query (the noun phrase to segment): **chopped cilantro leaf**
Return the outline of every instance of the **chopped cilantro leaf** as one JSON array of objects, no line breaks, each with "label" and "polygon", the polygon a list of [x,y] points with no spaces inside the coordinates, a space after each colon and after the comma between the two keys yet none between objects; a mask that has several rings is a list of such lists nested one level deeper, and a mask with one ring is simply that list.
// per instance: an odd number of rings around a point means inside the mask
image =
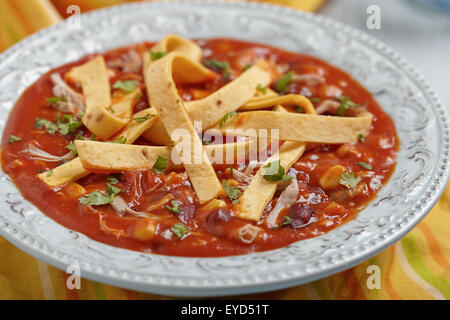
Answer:
[{"label": "chopped cilantro leaf", "polygon": [[229,63],[225,61],[221,61],[213,59],[212,60],[208,60],[204,62],[204,65],[218,72],[224,70],[231,68]]},{"label": "chopped cilantro leaf", "polygon": [[311,98],[311,100],[310,98],[311,102],[316,103],[320,103],[321,101],[321,99],[319,98]]},{"label": "chopped cilantro leaf", "polygon": [[358,136],[358,140],[361,142],[365,142],[365,138],[363,134],[359,134]]},{"label": "chopped cilantro leaf", "polygon": [[127,142],[127,138],[125,136],[121,136],[116,139],[117,140],[112,141],[112,143],[123,144],[125,144]]},{"label": "chopped cilantro leaf", "polygon": [[274,161],[269,163],[262,168],[266,169],[265,174],[263,176],[264,179],[271,182],[287,181],[292,179],[294,177],[286,175],[285,176],[285,171],[284,167],[280,165],[280,160],[276,160]]},{"label": "chopped cilantro leaf", "polygon": [[110,195],[107,195],[97,190],[91,193],[87,194],[82,197],[79,198],[79,202],[82,204],[87,205],[93,205],[95,206],[109,204],[114,200],[114,197]]},{"label": "chopped cilantro leaf", "polygon": [[52,135],[56,133],[58,130],[58,126],[49,120],[46,119],[36,118],[35,123],[35,127],[36,129],[40,129],[45,128],[45,129],[48,133]]},{"label": "chopped cilantro leaf", "polygon": [[71,151],[72,151],[72,153],[76,156],[78,156],[78,154],[76,146],[74,142],[71,143],[65,146],[65,148]]},{"label": "chopped cilantro leaf", "polygon": [[143,117],[132,118],[137,122],[143,122],[149,119],[150,116],[154,117],[152,116],[154,115],[148,114]]},{"label": "chopped cilantro leaf", "polygon": [[291,225],[292,221],[292,219],[288,216],[284,216],[283,220],[280,223],[278,227],[280,228],[283,227]]},{"label": "chopped cilantro leaf", "polygon": [[229,184],[225,181],[227,180],[222,180],[222,184],[226,192],[227,196],[227,197],[231,199],[233,204],[235,204],[239,202],[241,200],[239,199],[242,194],[242,191],[239,189],[235,187],[228,185]]},{"label": "chopped cilantro leaf", "polygon": [[237,112],[235,111],[231,111],[233,112],[226,113],[223,117],[219,124],[221,128],[229,119],[230,119],[237,115]]},{"label": "chopped cilantro leaf", "polygon": [[231,74],[229,70],[225,70],[223,73],[223,80],[224,82],[228,82],[230,78]]},{"label": "chopped cilantro leaf", "polygon": [[115,195],[114,196],[118,194],[123,191],[120,188],[116,187],[109,183],[106,184],[107,186],[106,190],[107,194],[111,195]]},{"label": "chopped cilantro leaf", "polygon": [[109,109],[111,112],[111,113],[115,113],[115,112],[112,106],[110,104]]},{"label": "chopped cilantro leaf", "polygon": [[156,174],[160,174],[164,172],[167,167],[167,159],[164,157],[160,155],[159,154],[157,160],[155,163],[152,169]]},{"label": "chopped cilantro leaf", "polygon": [[249,63],[249,64],[245,66],[243,70],[244,72],[248,70],[255,65],[253,64],[255,63]]},{"label": "chopped cilantro leaf", "polygon": [[167,52],[164,51],[154,52],[150,50],[149,53],[150,51],[151,60],[154,61],[158,60],[162,58],[167,55]]},{"label": "chopped cilantro leaf", "polygon": [[184,237],[184,236],[188,231],[186,225],[182,223],[177,223],[173,225],[170,230],[180,239]]},{"label": "chopped cilantro leaf", "polygon": [[337,98],[341,104],[340,105],[338,108],[337,113],[338,116],[345,116],[345,113],[347,109],[353,108],[357,106],[357,104],[349,100],[349,97],[345,96]]},{"label": "chopped cilantro leaf", "polygon": [[340,180],[340,184],[350,189],[356,187],[357,184],[361,181],[361,177],[359,176],[355,177],[353,172],[349,173],[351,172],[345,171],[341,176]]},{"label": "chopped cilantro leaf", "polygon": [[371,170],[372,170],[373,166],[372,168],[372,165],[364,162],[357,162],[358,165],[366,169]]},{"label": "chopped cilantro leaf", "polygon": [[257,88],[256,86],[256,89],[265,95],[267,92],[267,88],[261,85],[261,84],[258,84]]},{"label": "chopped cilantro leaf", "polygon": [[286,74],[278,80],[275,87],[276,91],[280,93],[284,93],[288,91],[288,86],[291,81],[292,81],[292,77],[296,74],[292,71],[290,71],[290,72]]},{"label": "chopped cilantro leaf", "polygon": [[67,135],[71,133],[77,129],[83,126],[83,125],[82,121],[78,119],[78,118],[72,115],[63,115],[61,119],[59,117],[57,120],[57,126],[59,131],[61,135]]},{"label": "chopped cilantro leaf", "polygon": [[46,98],[47,103],[51,104],[52,105],[53,105],[61,101],[64,101],[64,99],[60,97],[49,97],[51,98]]},{"label": "chopped cilantro leaf", "polygon": [[136,89],[136,88],[138,85],[138,81],[136,80],[127,80],[125,81],[117,81],[113,86],[114,89],[118,89],[122,90],[126,92],[131,92]]},{"label": "chopped cilantro leaf", "polygon": [[8,143],[11,144],[15,142],[17,142],[23,140],[19,137],[12,134],[11,134],[8,140]]},{"label": "chopped cilantro leaf", "polygon": [[167,205],[165,206],[167,210],[168,210],[178,215],[179,214],[182,212],[181,207],[181,203],[176,200],[172,200],[171,202],[171,206]]},{"label": "chopped cilantro leaf", "polygon": [[[73,142],[65,146],[66,149],[71,150],[74,155],[77,156],[78,156],[77,148],[76,147],[75,142]],[[82,136],[78,135],[75,139],[76,140],[87,140]]]},{"label": "chopped cilantro leaf", "polygon": [[109,204],[113,202],[116,195],[123,191],[122,190],[108,183],[107,182],[106,194],[97,190],[85,195],[84,196],[79,198],[79,202],[82,204],[89,205],[95,205],[93,206]]},{"label": "chopped cilantro leaf", "polygon": [[109,176],[105,179],[108,181],[112,184],[118,184],[119,182],[119,181],[116,177],[112,176]]},{"label": "chopped cilantro leaf", "polygon": [[296,112],[301,113],[305,113],[305,109],[303,107],[299,106],[298,105],[295,109]]}]

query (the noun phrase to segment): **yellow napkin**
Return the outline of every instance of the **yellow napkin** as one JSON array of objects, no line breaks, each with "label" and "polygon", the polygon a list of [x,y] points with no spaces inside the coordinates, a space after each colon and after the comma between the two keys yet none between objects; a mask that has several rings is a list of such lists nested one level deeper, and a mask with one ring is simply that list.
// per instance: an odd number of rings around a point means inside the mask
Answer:
[{"label": "yellow napkin", "polygon": [[[420,299],[450,299],[450,210],[450,187],[448,187],[440,201],[420,224],[399,242],[376,256],[361,264],[344,272],[304,285],[279,291],[239,297],[245,299]],[[69,290],[66,286],[67,274],[29,256],[0,237],[0,299],[167,299],[166,297],[135,292],[83,279],[81,283],[81,290]],[[59,20],[60,16],[65,16],[67,6],[76,3],[84,11],[95,9],[104,6],[122,3],[125,0],[52,0],[53,5],[57,8],[60,14],[52,6],[48,0],[0,0],[0,52],[27,35]],[[276,3],[307,11],[317,10],[322,4],[324,0],[264,0],[264,2]],[[378,266],[381,272],[380,289],[373,288],[371,278],[373,266]]]}]

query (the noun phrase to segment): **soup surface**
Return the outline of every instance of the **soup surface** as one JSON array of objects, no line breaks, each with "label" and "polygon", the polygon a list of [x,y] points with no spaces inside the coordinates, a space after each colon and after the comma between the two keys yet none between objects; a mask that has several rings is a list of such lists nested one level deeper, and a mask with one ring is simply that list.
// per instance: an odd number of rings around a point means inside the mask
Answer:
[{"label": "soup surface", "polygon": [[[95,139],[90,131],[81,125],[68,133],[50,132],[41,118],[56,124],[64,113],[52,107],[53,85],[50,76],[57,73],[63,78],[71,68],[85,63],[99,55],[92,55],[48,72],[25,91],[11,112],[2,140],[2,167],[23,195],[47,215],[67,228],[81,232],[95,240],[115,246],[144,252],[175,256],[213,257],[244,254],[279,248],[300,240],[324,234],[346,222],[365,207],[387,181],[394,170],[399,143],[393,121],[381,108],[367,90],[345,72],[311,56],[289,52],[264,45],[228,39],[211,39],[195,41],[203,50],[203,64],[220,75],[208,82],[194,85],[176,85],[185,102],[204,98],[238,77],[256,61],[263,60],[268,64],[274,79],[268,88],[276,91],[278,80],[291,71],[300,76],[287,82],[283,94],[298,94],[307,97],[322,114],[346,116],[356,106],[362,108],[373,114],[372,127],[368,135],[360,138],[358,143],[329,145],[309,143],[304,154],[286,173],[294,178],[299,186],[295,203],[282,210],[277,219],[277,227],[269,227],[264,220],[277,204],[284,189],[278,190],[267,206],[260,220],[256,222],[243,221],[235,216],[238,207],[236,199],[245,189],[248,182],[234,178],[232,170],[251,175],[252,171],[248,163],[231,165],[213,164],[219,181],[239,190],[235,196],[223,196],[212,204],[200,204],[186,172],[182,169],[163,172],[152,170],[126,170],[119,173],[93,173],[77,181],[56,187],[48,187],[37,175],[43,172],[49,172],[66,161],[56,159],[67,154],[74,139]],[[153,43],[141,43],[102,54],[106,62],[113,98],[120,95],[115,84],[119,81],[136,80],[143,89],[145,85],[140,57],[152,47]],[[112,186],[117,188],[128,207],[137,212],[150,213],[159,223],[150,225],[154,220],[128,214],[119,214],[110,204],[90,205],[80,202],[81,198],[95,191],[105,192]],[[149,107],[147,93],[143,90],[134,107],[134,113]],[[249,241],[241,229],[249,224],[256,226],[258,231]],[[301,107],[285,106],[289,112],[304,112]],[[153,145],[141,136],[134,144]],[[81,94],[81,87],[69,82],[71,89]],[[326,180],[336,180],[332,170],[339,171],[336,184]],[[212,143],[206,135],[203,139],[205,145]],[[48,161],[48,155],[39,154],[43,151],[55,157]],[[342,176],[342,166],[348,172],[348,176]],[[30,144],[39,152],[30,153]]]}]

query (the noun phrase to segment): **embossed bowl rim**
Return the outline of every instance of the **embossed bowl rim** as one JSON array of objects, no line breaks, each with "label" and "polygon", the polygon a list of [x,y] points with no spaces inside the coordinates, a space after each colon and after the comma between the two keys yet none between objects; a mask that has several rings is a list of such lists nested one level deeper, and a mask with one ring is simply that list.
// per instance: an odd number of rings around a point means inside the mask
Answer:
[{"label": "embossed bowl rim", "polygon": [[[241,258],[251,264],[263,260],[267,264],[261,274],[250,274],[244,270],[239,270],[231,275],[210,274],[205,271],[205,276],[190,277],[181,274],[165,276],[136,272],[115,266],[111,268],[70,252],[63,252],[57,247],[41,239],[35,239],[17,224],[13,224],[0,212],[0,234],[24,251],[37,258],[63,270],[72,264],[80,264],[83,278],[103,282],[122,287],[142,291],[177,296],[212,296],[253,293],[280,289],[312,281],[349,268],[367,259],[396,242],[414,227],[432,208],[444,190],[449,176],[448,160],[449,146],[449,131],[446,111],[438,100],[433,90],[418,72],[397,53],[388,46],[368,35],[327,17],[305,13],[281,6],[252,2],[208,1],[190,1],[132,3],[103,9],[83,14],[82,19],[94,20],[106,16],[125,13],[129,10],[137,9],[148,10],[153,8],[176,9],[179,5],[197,7],[218,6],[229,9],[251,9],[261,14],[285,16],[306,20],[311,23],[329,26],[376,50],[401,67],[411,77],[415,77],[416,81],[431,100],[437,113],[437,122],[441,136],[439,141],[441,148],[435,164],[439,169],[433,176],[419,207],[415,207],[408,213],[410,217],[388,234],[373,235],[370,245],[358,251],[350,249],[340,254],[341,258],[328,261],[319,260],[314,268],[282,270],[266,272],[271,263],[268,257],[276,253],[283,253],[287,248],[237,257],[211,258],[178,258],[153,255],[158,263],[170,262],[191,264],[192,263],[217,262],[219,273],[221,263],[227,263]],[[37,39],[62,31],[69,22],[66,20],[32,35],[10,48],[0,55],[0,65],[12,55]],[[101,248],[107,246],[87,238],[92,245]],[[118,253],[125,249],[117,249]],[[301,241],[306,244],[309,240]],[[188,268],[185,273],[189,274]]]}]

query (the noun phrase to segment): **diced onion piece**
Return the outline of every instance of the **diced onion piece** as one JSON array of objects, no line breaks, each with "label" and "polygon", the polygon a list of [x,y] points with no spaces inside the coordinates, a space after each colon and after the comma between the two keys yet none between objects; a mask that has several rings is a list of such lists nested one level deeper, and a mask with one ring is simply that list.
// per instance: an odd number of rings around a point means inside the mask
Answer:
[{"label": "diced onion piece", "polygon": [[67,161],[73,159],[75,156],[72,151],[70,151],[66,154],[62,156],[56,156],[49,153],[39,148],[32,144],[29,144],[29,145],[28,149],[23,150],[22,153],[28,153],[30,157],[30,159],[35,160],[40,160],[48,162],[56,162]]},{"label": "diced onion piece", "polygon": [[262,230],[262,229],[251,224],[246,224],[246,225],[240,228],[237,233],[239,240],[246,244],[250,244],[254,242],[258,235]]},{"label": "diced onion piece", "polygon": [[281,211],[286,208],[292,206],[296,202],[299,189],[296,179],[291,179],[288,187],[283,191],[276,204],[273,210],[269,214],[266,219],[266,222],[269,227],[273,228],[277,226],[278,217]]}]

